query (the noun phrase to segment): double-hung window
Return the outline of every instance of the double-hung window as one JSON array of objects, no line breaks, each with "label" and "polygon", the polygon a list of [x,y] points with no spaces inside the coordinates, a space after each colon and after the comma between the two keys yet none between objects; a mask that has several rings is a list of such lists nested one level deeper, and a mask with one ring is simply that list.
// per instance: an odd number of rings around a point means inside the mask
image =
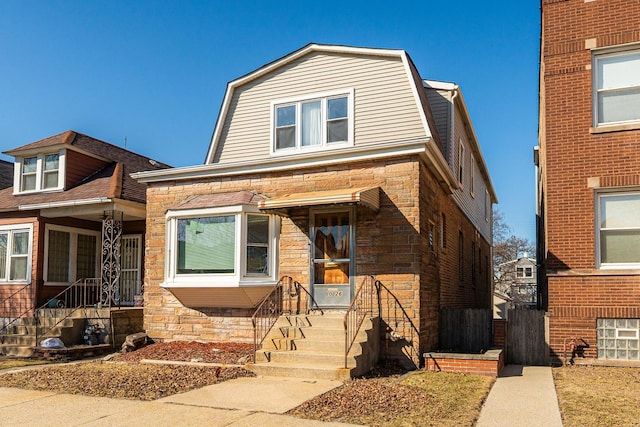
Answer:
[{"label": "double-hung window", "polygon": [[32,227],[30,224],[22,225],[0,226],[0,283],[29,283],[31,275],[30,267],[31,263]]},{"label": "double-hung window", "polygon": [[81,279],[94,278],[98,276],[98,265],[101,235],[100,231],[87,230],[47,224],[45,228],[45,252],[44,275],[46,284],[70,283]]},{"label": "double-hung window", "polygon": [[244,282],[267,282],[275,280],[276,268],[277,216],[262,214],[254,206],[241,206],[170,211],[167,215],[167,242],[166,279],[168,283],[199,283],[203,286],[238,286]]},{"label": "double-hung window", "polygon": [[302,152],[307,150],[329,148],[353,144],[353,89],[326,94],[309,96],[301,99],[289,99],[272,102],[273,131],[272,144],[272,153],[279,153]]},{"label": "double-hung window", "polygon": [[623,193],[598,193],[597,198],[597,235],[598,247],[597,254],[599,266],[605,268],[640,268],[640,214],[640,192],[625,192]]},{"label": "double-hung window", "polygon": [[594,52],[593,56],[594,109],[594,126],[634,122],[640,121],[640,47],[632,50]]},{"label": "double-hung window", "polygon": [[62,172],[65,156],[63,151],[54,153],[40,154],[36,156],[19,158],[17,161],[15,189],[17,193],[53,190],[61,190],[63,187],[63,174]]}]

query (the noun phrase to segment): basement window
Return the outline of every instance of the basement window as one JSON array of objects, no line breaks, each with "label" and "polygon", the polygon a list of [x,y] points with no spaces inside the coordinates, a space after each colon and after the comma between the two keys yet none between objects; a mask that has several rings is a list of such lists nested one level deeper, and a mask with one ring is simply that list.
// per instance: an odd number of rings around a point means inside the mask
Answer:
[{"label": "basement window", "polygon": [[597,319],[597,330],[598,358],[604,359],[623,360],[640,360],[640,319],[620,319],[604,318],[602,319]]}]

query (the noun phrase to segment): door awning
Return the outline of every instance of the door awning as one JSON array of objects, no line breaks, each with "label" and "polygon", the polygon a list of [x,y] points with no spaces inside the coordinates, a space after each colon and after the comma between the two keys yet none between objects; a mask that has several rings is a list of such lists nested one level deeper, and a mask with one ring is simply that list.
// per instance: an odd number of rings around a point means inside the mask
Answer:
[{"label": "door awning", "polygon": [[367,187],[363,188],[354,188],[297,193],[293,193],[262,200],[258,202],[258,207],[263,210],[287,208],[305,206],[314,206],[336,204],[360,204],[376,211],[379,209],[379,187]]}]

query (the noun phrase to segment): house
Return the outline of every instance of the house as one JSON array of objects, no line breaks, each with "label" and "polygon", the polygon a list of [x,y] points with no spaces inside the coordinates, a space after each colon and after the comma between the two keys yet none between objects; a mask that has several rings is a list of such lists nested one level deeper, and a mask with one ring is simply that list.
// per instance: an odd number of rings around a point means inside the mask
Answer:
[{"label": "house", "polygon": [[508,315],[508,311],[513,308],[513,299],[507,295],[497,290],[494,290],[493,295],[493,319],[506,320]]},{"label": "house", "polygon": [[[365,302],[362,296],[377,293],[381,300],[374,317],[382,316],[383,329],[370,331],[368,341],[388,340],[384,346],[374,342],[372,360],[382,351],[381,357],[396,357],[417,365],[422,351],[438,347],[439,313],[442,308],[491,308],[491,207],[497,200],[460,88],[452,83],[422,80],[406,51],[310,44],[228,83],[204,165],[136,173],[133,177],[148,185],[145,299],[145,331],[155,340],[254,341],[258,347],[268,344],[279,350],[303,349],[299,338],[315,335],[302,330],[336,318],[330,330],[337,353],[345,351],[345,330],[350,313],[363,313],[378,303],[376,297]],[[315,317],[277,319],[282,314],[311,311]],[[261,327],[264,308],[280,328]],[[402,344],[404,353],[392,354],[390,342]],[[317,354],[331,351],[325,348],[313,347]],[[264,357],[274,363],[274,351]],[[339,366],[346,356],[334,356]]]},{"label": "house", "polygon": [[535,259],[529,257],[527,252],[517,259],[509,261],[498,266],[498,276],[495,280],[495,289],[505,295],[509,296],[514,308],[536,308],[537,282],[537,267]]},{"label": "house", "polygon": [[[0,191],[0,295],[4,335],[12,333],[6,328],[24,317],[42,315],[44,308],[65,308],[70,316],[74,309],[90,306],[110,307],[133,306],[137,295],[141,295],[144,277],[145,187],[130,177],[133,172],[168,168],[164,164],[92,137],[71,130],[4,152],[15,159],[11,186]],[[2,350],[6,352],[12,349],[5,346]],[[10,343],[4,336],[3,343]]]},{"label": "house", "polygon": [[541,265],[540,279],[542,306],[549,314],[550,355],[553,363],[561,363],[568,342],[582,339],[586,343],[584,354],[589,358],[623,361],[640,360],[640,225],[640,152],[637,147],[640,136],[640,34],[638,27],[640,16],[640,2],[622,0],[592,1],[574,0],[558,2],[543,0],[542,7],[539,146],[536,153],[538,172],[538,260]]},{"label": "house", "polygon": [[13,185],[13,163],[8,162],[0,159],[0,190],[9,187]]}]

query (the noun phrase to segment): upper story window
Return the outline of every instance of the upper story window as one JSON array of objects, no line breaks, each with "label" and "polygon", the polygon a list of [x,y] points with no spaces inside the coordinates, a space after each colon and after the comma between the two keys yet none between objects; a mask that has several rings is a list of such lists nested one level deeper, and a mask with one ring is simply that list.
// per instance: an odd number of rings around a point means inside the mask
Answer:
[{"label": "upper story window", "polygon": [[533,276],[533,268],[531,267],[517,267],[516,270],[516,277],[519,278],[532,278]]},{"label": "upper story window", "polygon": [[475,197],[475,159],[472,153],[470,156],[470,192],[473,197]]},{"label": "upper story window", "polygon": [[461,185],[463,185],[464,184],[463,180],[464,176],[464,159],[465,151],[462,139],[459,140],[458,161],[458,180]]},{"label": "upper story window", "polygon": [[604,125],[634,122],[640,121],[640,48],[630,50],[611,52],[595,52],[593,56],[594,88],[594,123],[596,127]]},{"label": "upper story window", "polygon": [[30,283],[30,277],[32,234],[32,226],[29,224],[18,224],[20,225],[0,226],[0,283]]},{"label": "upper story window", "polygon": [[272,138],[272,153],[287,153],[335,147],[336,146],[353,145],[353,89],[318,95],[314,95],[300,99],[289,99],[272,102],[273,127]]},{"label": "upper story window", "polygon": [[267,282],[275,280],[277,239],[276,230],[277,215],[264,215],[252,206],[231,206],[233,207],[199,209],[169,212],[167,228],[167,254],[166,273],[168,282],[185,282],[218,285],[237,285],[242,282]]},{"label": "upper story window", "polygon": [[44,191],[51,190],[61,190],[63,187],[63,179],[64,151],[54,153],[40,154],[36,156],[19,158],[16,161],[16,178],[14,187],[16,193]]},{"label": "upper story window", "polygon": [[626,192],[624,193],[601,193],[597,195],[597,261],[599,266],[603,268],[640,268],[640,215],[640,192]]}]

